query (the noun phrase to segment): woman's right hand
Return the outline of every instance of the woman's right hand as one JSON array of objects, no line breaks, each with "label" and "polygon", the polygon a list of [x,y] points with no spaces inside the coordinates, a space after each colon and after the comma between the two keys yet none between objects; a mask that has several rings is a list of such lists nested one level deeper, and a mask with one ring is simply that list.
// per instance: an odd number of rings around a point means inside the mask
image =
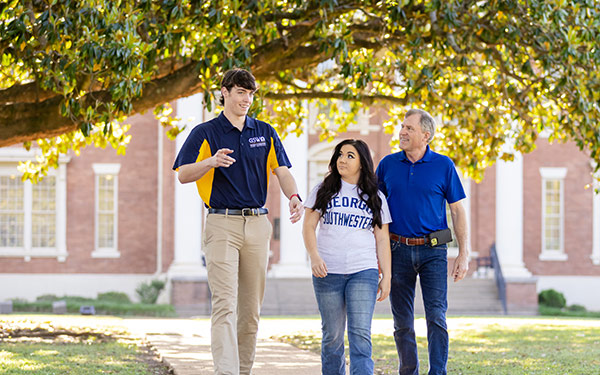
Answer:
[{"label": "woman's right hand", "polygon": [[327,267],[325,263],[322,258],[318,255],[314,255],[316,256],[310,258],[311,262],[311,266],[312,274],[316,277],[322,278],[327,276]]}]

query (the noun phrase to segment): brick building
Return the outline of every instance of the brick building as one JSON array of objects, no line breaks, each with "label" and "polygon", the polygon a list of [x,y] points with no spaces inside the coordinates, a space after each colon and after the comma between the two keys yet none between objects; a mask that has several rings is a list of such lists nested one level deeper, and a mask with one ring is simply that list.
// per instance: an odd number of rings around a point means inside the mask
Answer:
[{"label": "brick building", "polygon": [[59,167],[37,185],[21,181],[17,166],[18,161],[33,158],[35,152],[27,152],[21,147],[0,148],[0,286],[0,300],[11,298],[33,299],[43,294],[96,296],[98,292],[117,290],[124,291],[133,296],[135,289],[140,283],[164,273],[173,261],[173,174],[171,170],[172,158],[163,155],[173,155],[175,145],[159,134],[158,124],[151,113],[131,119],[133,138],[125,156],[119,156],[113,148],[101,149],[90,147],[83,150],[80,156],[61,158]]},{"label": "brick building", "polygon": [[[133,138],[125,156],[117,156],[115,150],[87,148],[78,156],[61,158],[60,167],[40,184],[21,183],[16,162],[35,156],[20,147],[0,148],[0,299],[23,298],[31,300],[42,294],[95,296],[98,292],[123,291],[134,297],[136,288],[140,283],[157,278],[169,281],[167,290],[161,297],[161,301],[205,312],[209,295],[202,258],[202,226],[205,213],[194,184],[179,185],[171,168],[176,151],[187,135],[186,131],[174,142],[167,140],[151,113],[130,118]],[[581,304],[591,309],[600,310],[600,299],[587,291],[600,287],[600,198],[593,193],[592,164],[590,158],[571,144],[550,144],[540,138],[536,150],[509,163],[499,162],[486,171],[484,180],[478,184],[464,180],[472,256],[470,276],[476,271],[476,257],[489,256],[489,248],[495,243],[506,281],[509,312],[533,313],[537,306],[537,292],[551,287],[563,292],[569,304]],[[300,224],[291,225],[287,219],[287,200],[280,195],[276,179],[271,179],[267,203],[274,226],[269,273],[271,280],[310,277],[310,272],[302,240]],[[284,141],[302,197],[323,178],[335,142],[319,142],[317,134],[309,128],[317,113],[310,108],[307,132],[300,137],[289,136]],[[376,163],[389,152],[390,136],[381,131],[382,115],[362,113],[357,124],[342,136],[364,139],[370,146]],[[201,98],[191,97],[177,102],[177,116],[189,122],[188,129],[212,116],[201,109]],[[450,248],[449,258],[456,256],[456,248]]]}]

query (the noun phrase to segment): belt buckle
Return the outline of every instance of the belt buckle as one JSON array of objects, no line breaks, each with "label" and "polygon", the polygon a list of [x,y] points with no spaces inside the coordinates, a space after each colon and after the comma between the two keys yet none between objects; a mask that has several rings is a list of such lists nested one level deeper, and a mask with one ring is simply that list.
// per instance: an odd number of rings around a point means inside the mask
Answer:
[{"label": "belt buckle", "polygon": [[244,208],[241,210],[242,216],[256,216],[257,214],[257,209],[253,208]]},{"label": "belt buckle", "polygon": [[405,245],[410,246],[411,246],[409,243],[409,239],[408,237],[404,237],[405,241]]}]

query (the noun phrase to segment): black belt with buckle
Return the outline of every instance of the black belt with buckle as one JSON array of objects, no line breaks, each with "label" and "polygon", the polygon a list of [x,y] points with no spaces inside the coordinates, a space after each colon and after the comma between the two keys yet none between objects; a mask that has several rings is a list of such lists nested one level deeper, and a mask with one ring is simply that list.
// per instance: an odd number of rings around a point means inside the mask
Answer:
[{"label": "black belt with buckle", "polygon": [[268,214],[268,208],[254,208],[232,209],[228,209],[230,208],[223,209],[209,208],[208,211],[209,214],[238,215],[236,216],[256,216]]}]

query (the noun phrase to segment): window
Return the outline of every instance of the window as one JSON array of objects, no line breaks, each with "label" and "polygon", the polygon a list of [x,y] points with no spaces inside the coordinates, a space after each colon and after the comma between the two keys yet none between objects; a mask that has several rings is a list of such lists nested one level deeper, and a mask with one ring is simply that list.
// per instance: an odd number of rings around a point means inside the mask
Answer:
[{"label": "window", "polygon": [[546,180],[544,183],[544,196],[545,200],[544,207],[544,216],[543,220],[544,230],[544,237],[545,243],[544,250],[553,251],[561,251],[561,191],[562,185],[560,180]]},{"label": "window", "polygon": [[24,223],[25,215],[24,210],[25,190],[24,183],[14,174],[10,175],[4,175],[0,176],[0,247],[5,248],[20,248],[24,247]]},{"label": "window", "polygon": [[55,248],[57,235],[56,194],[56,178],[52,176],[47,176],[36,184],[21,181],[21,177],[13,174],[8,176],[0,176],[0,247],[11,248]]},{"label": "window", "polygon": [[567,260],[567,255],[564,250],[564,181],[567,172],[567,168],[540,168],[540,172],[542,177],[542,235],[542,246],[541,253],[539,257],[540,260]]},{"label": "window", "polygon": [[120,164],[94,164],[95,180],[96,191],[95,196],[95,250],[92,254],[93,257],[100,258],[115,258],[120,256],[117,243],[118,235],[118,173],[120,169]]},{"label": "window", "polygon": [[32,247],[55,247],[56,243],[56,179],[52,176],[48,176],[43,180],[32,186]]},{"label": "window", "polygon": [[51,169],[48,175],[36,184],[21,180],[22,173],[17,169],[18,161],[34,158],[33,153],[20,148],[12,147],[0,148],[0,257],[22,257],[26,262],[35,257],[55,257],[61,262],[65,260],[67,255],[66,246],[66,163],[70,158],[59,158],[59,169]]},{"label": "window", "polygon": [[328,167],[331,156],[335,147],[335,143],[321,142],[310,147],[308,151],[308,173],[309,177],[308,186],[308,192],[310,193],[314,187],[321,183],[328,172]]}]

